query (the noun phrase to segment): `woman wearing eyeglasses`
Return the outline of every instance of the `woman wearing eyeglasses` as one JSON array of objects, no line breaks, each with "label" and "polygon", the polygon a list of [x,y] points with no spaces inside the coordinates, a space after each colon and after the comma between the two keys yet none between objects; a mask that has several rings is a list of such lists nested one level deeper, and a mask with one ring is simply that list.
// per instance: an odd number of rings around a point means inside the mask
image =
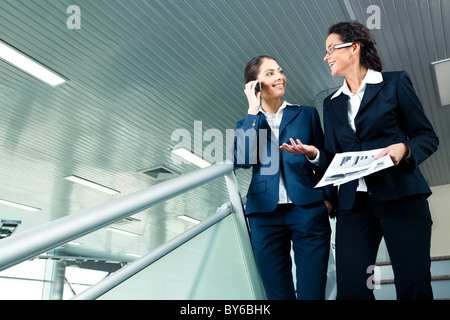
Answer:
[{"label": "woman wearing eyeglasses", "polygon": [[[436,151],[439,141],[415,93],[409,75],[405,72],[382,72],[382,63],[375,45],[375,41],[369,30],[360,23],[354,21],[335,24],[330,27],[326,44],[327,52],[324,59],[329,65],[332,75],[345,77],[343,86],[324,100],[324,110],[325,154],[320,154],[319,161],[322,167],[327,167],[330,157],[337,153],[383,149],[377,158],[389,155],[395,166],[358,180],[342,184],[338,188],[336,244],[337,300],[375,299],[371,279],[380,242],[384,237],[394,272],[397,299],[432,299],[430,263],[431,218],[427,198],[432,194],[418,166]],[[282,146],[285,151],[295,153],[299,151],[301,143]]]},{"label": "woman wearing eyeglasses", "polygon": [[325,150],[331,154],[346,152],[384,149],[377,159],[388,154],[394,163],[394,167],[339,186],[336,239],[337,299],[374,299],[373,288],[367,281],[375,264],[380,240],[384,237],[394,272],[397,299],[432,299],[430,267],[430,243],[432,223],[427,198],[432,193],[418,166],[437,150],[439,141],[415,93],[409,75],[404,71],[382,73],[382,62],[378,54],[373,36],[365,26],[355,21],[339,23],[330,27],[326,43],[327,53],[324,59],[329,65],[332,75],[346,77],[343,86],[324,100]]}]

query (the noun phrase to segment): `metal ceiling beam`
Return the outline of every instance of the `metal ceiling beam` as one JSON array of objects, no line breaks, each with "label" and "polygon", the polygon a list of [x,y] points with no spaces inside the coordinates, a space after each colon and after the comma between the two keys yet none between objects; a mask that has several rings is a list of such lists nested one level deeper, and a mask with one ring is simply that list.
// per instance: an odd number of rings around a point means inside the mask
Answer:
[{"label": "metal ceiling beam", "polygon": [[357,20],[356,14],[354,10],[350,1],[351,0],[343,0],[347,11],[350,17],[350,20]]}]

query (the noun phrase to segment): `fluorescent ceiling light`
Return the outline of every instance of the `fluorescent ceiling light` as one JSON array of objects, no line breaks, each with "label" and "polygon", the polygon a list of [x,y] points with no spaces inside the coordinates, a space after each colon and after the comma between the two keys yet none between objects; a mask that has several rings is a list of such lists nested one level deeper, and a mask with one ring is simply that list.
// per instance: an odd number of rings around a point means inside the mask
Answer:
[{"label": "fluorescent ceiling light", "polygon": [[108,228],[106,228],[106,230],[118,233],[129,236],[134,237],[138,237],[141,235],[134,233],[118,229],[110,227]]},{"label": "fluorescent ceiling light", "polygon": [[178,149],[173,149],[172,152],[173,153],[184,159],[189,162],[201,168],[204,168],[212,165],[208,162],[194,154],[184,148],[176,148]]},{"label": "fluorescent ceiling light", "polygon": [[450,105],[450,92],[449,88],[450,78],[450,58],[445,60],[439,61],[432,63],[434,69],[437,82],[437,87],[438,93],[440,100],[441,106],[445,106]]},{"label": "fluorescent ceiling light", "polygon": [[0,200],[0,204],[1,204],[17,208],[29,211],[34,211],[32,212],[40,211],[41,209],[33,207],[32,207],[25,205],[12,202],[5,200]]},{"label": "fluorescent ceiling light", "polygon": [[184,215],[180,215],[182,216],[178,216],[177,218],[194,224],[199,224],[201,221],[198,220]]},{"label": "fluorescent ceiling light", "polygon": [[8,45],[1,41],[0,42],[0,58],[1,58],[26,72],[39,79],[47,83],[52,86],[56,86],[61,84],[67,81],[61,77],[47,68],[36,62],[17,50]]},{"label": "fluorescent ceiling light", "polygon": [[132,257],[140,258],[143,256],[138,254],[132,253],[127,253],[125,254]]},{"label": "fluorescent ceiling light", "polygon": [[119,191],[106,187],[88,180],[75,176],[71,176],[64,178],[67,180],[89,187],[108,194],[114,195],[120,193]]},{"label": "fluorescent ceiling light", "polygon": [[81,243],[75,241],[71,241],[67,243],[68,245],[81,246]]}]

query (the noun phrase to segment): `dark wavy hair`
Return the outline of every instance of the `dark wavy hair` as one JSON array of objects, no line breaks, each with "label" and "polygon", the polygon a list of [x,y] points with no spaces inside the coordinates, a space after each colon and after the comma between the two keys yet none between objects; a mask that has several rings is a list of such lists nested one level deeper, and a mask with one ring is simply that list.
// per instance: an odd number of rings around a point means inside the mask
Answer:
[{"label": "dark wavy hair", "polygon": [[328,35],[334,34],[338,34],[341,38],[344,43],[351,42],[356,42],[360,43],[361,47],[360,62],[365,67],[372,69],[376,71],[382,72],[383,64],[377,49],[375,48],[376,42],[374,37],[367,27],[366,27],[357,21],[352,21],[348,22],[342,22],[335,24],[329,28]]},{"label": "dark wavy hair", "polygon": [[260,67],[264,59],[270,59],[276,61],[276,59],[272,57],[266,55],[262,55],[253,58],[248,62],[245,68],[244,75],[245,84],[246,83],[256,80],[259,73]]}]

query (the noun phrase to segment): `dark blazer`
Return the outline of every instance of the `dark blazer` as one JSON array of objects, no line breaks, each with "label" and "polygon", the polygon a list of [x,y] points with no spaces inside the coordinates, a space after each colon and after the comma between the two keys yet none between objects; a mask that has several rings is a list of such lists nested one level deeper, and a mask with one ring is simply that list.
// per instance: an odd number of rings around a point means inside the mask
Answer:
[{"label": "dark blazer", "polygon": [[284,110],[279,132],[279,140],[274,137],[264,114],[260,112],[256,115],[247,115],[245,119],[237,122],[234,143],[234,163],[236,167],[245,168],[253,168],[253,173],[247,196],[246,215],[257,212],[261,213],[274,211],[279,201],[279,190],[280,172],[282,172],[288,196],[295,205],[306,205],[321,201],[326,199],[332,201],[332,195],[329,188],[321,189],[314,189],[315,185],[319,182],[323,174],[318,167],[310,163],[305,156],[293,155],[278,148],[284,143],[290,143],[289,138],[300,139],[301,143],[314,145],[319,149],[323,149],[323,132],[317,110],[313,107],[288,105]]},{"label": "dark blazer", "polygon": [[[402,160],[399,165],[376,173],[365,178],[368,190],[376,199],[383,201],[396,200],[405,197],[419,194],[430,195],[431,191],[418,166],[437,150],[439,142],[431,124],[425,115],[421,104],[415,92],[409,76],[406,71],[383,73],[383,81],[379,84],[368,84],[358,113],[355,119],[356,133],[351,129],[348,119],[348,96],[343,94],[331,100],[333,94],[324,99],[324,116],[325,150],[331,154],[355,151],[361,151],[384,148],[397,143],[407,143],[411,153],[410,158]],[[340,186],[338,198],[338,209],[343,210],[351,210],[356,195],[357,181],[353,181]],[[324,166],[323,160],[327,157],[322,157],[320,166]]]}]

